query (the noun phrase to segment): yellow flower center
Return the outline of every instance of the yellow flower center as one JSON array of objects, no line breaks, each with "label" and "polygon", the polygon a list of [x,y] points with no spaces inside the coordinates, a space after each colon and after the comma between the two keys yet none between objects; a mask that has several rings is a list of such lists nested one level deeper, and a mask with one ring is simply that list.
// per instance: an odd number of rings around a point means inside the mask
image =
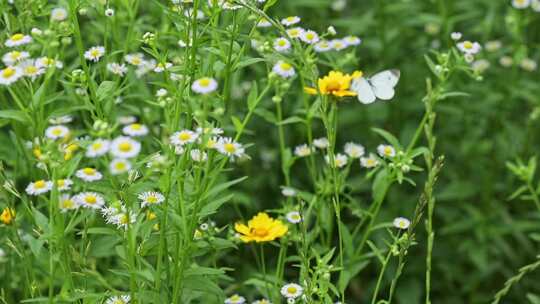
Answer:
[{"label": "yellow flower center", "polygon": [[65,184],[65,180],[62,179],[57,181],[57,186],[59,187],[63,187]]},{"label": "yellow flower center", "polygon": [[10,67],[6,67],[2,72],[2,77],[5,78],[9,78],[15,75],[16,71],[16,70]]},{"label": "yellow flower center", "polygon": [[90,55],[93,57],[98,57],[100,54],[99,50],[95,49],[90,51]]},{"label": "yellow flower center", "polygon": [[366,163],[368,166],[372,166],[375,165],[375,160],[373,159],[368,159],[366,162]]},{"label": "yellow flower center", "polygon": [[126,164],[122,162],[119,162],[115,163],[115,169],[120,170],[125,170],[126,168]]},{"label": "yellow flower center", "polygon": [[226,143],[225,145],[224,143],[224,148],[228,153],[232,153],[236,152],[236,148],[234,144],[230,143]]},{"label": "yellow flower center", "polygon": [[463,44],[463,47],[466,49],[472,49],[473,47],[473,43],[469,41],[465,41]]},{"label": "yellow flower center", "polygon": [[62,207],[66,209],[70,209],[74,207],[74,203],[73,200],[69,199],[67,199],[62,202]]},{"label": "yellow flower center", "polygon": [[287,292],[290,294],[295,294],[297,292],[297,288],[293,286],[291,286],[287,288]]},{"label": "yellow flower center", "polygon": [[94,175],[96,172],[96,170],[92,168],[85,168],[81,171],[87,175]]},{"label": "yellow flower center", "polygon": [[25,74],[29,74],[31,75],[37,73],[38,69],[36,66],[30,65],[32,66],[26,66],[24,70]]},{"label": "yellow flower center", "polygon": [[129,216],[126,214],[122,214],[119,218],[120,225],[121,224],[128,224],[129,222]]},{"label": "yellow flower center", "polygon": [[182,141],[187,141],[191,139],[191,134],[190,134],[186,132],[183,132],[179,134],[178,138]]},{"label": "yellow flower center", "polygon": [[132,146],[131,143],[127,142],[124,142],[119,144],[119,150],[123,152],[128,152],[132,150]]},{"label": "yellow flower center", "polygon": [[96,142],[94,143],[93,143],[91,147],[93,148],[91,149],[97,150],[101,149],[103,145],[101,142]]},{"label": "yellow flower center", "polygon": [[384,152],[386,155],[391,155],[392,153],[392,148],[390,147],[385,147]]},{"label": "yellow flower center", "polygon": [[307,33],[305,37],[306,39],[311,40],[315,38],[313,37],[315,37],[313,33],[309,32],[311,33]]},{"label": "yellow flower center", "polygon": [[88,204],[92,205],[96,203],[97,201],[97,197],[93,195],[87,195],[85,198],[85,202]]},{"label": "yellow flower center", "polygon": [[147,202],[151,204],[154,204],[158,202],[158,198],[155,196],[150,196],[147,198]]},{"label": "yellow flower center", "polygon": [[199,82],[200,86],[204,87],[208,87],[209,86],[211,81],[209,80],[211,79],[205,78],[202,79],[201,78]]},{"label": "yellow flower center", "polygon": [[134,123],[136,124],[132,124],[131,127],[133,130],[140,130],[142,129],[142,125],[140,124]]},{"label": "yellow flower center", "polygon": [[39,180],[34,183],[34,187],[38,189],[42,189],[46,187],[46,182],[43,180]]},{"label": "yellow flower center", "polygon": [[292,66],[290,64],[286,63],[282,63],[280,66],[282,70],[287,71],[288,71],[292,69]]},{"label": "yellow flower center", "polygon": [[132,57],[131,63],[134,65],[140,65],[142,63],[142,59],[138,57],[134,57],[133,59]]},{"label": "yellow flower center", "polygon": [[20,33],[16,33],[18,34],[14,34],[11,38],[11,40],[15,41],[19,41],[23,39],[24,37],[24,35]]},{"label": "yellow flower center", "polygon": [[21,52],[17,51],[14,51],[10,53],[10,55],[11,59],[16,60],[21,57],[22,53],[21,55]]},{"label": "yellow flower center", "polygon": [[287,43],[286,40],[279,40],[278,43],[278,45],[282,47],[285,46],[286,46]]}]

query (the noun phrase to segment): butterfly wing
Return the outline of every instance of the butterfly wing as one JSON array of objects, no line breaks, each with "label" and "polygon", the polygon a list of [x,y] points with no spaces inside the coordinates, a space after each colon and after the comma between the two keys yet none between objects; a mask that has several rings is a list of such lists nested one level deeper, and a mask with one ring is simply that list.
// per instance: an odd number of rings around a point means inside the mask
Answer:
[{"label": "butterfly wing", "polygon": [[365,104],[369,104],[373,103],[376,99],[376,97],[372,87],[366,78],[362,77],[361,77],[354,79],[352,85],[352,90],[357,93],[358,100],[362,103]]},{"label": "butterfly wing", "polygon": [[378,98],[384,100],[389,100],[393,98],[395,94],[394,88],[397,84],[399,80],[400,74],[399,70],[387,70],[376,74],[369,79],[369,83],[373,89],[374,95]]}]

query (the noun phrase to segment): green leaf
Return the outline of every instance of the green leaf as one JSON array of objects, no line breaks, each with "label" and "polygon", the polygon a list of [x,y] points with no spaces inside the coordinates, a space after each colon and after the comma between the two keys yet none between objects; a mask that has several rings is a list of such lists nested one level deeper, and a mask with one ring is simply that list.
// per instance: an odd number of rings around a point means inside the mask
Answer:
[{"label": "green leaf", "polygon": [[247,58],[249,59],[244,59],[239,62],[239,63],[235,65],[233,70],[238,70],[247,67],[256,63],[265,61],[265,59],[263,58]]},{"label": "green leaf", "polygon": [[26,112],[19,110],[1,110],[0,113],[0,118],[15,120],[24,123],[30,123],[30,118]]},{"label": "green leaf", "polygon": [[98,99],[100,100],[104,100],[113,96],[114,96],[114,92],[116,88],[116,83],[112,81],[103,81],[99,86],[96,93]]},{"label": "green leaf", "polygon": [[401,149],[401,146],[398,139],[393,135],[386,131],[382,129],[376,128],[372,128],[373,131],[381,136],[389,143],[395,148],[397,148]]},{"label": "green leaf", "polygon": [[248,103],[248,108],[250,111],[254,110],[257,105],[258,95],[258,89],[257,82],[253,80],[250,92],[248,96],[247,105]]}]

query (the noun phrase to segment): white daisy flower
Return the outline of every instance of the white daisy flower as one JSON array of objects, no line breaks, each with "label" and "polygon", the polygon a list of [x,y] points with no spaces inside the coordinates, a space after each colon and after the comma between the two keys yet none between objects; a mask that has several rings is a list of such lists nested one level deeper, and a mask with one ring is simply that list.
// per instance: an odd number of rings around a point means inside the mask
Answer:
[{"label": "white daisy flower", "polygon": [[314,31],[310,30],[307,30],[301,34],[300,39],[304,42],[308,44],[313,44],[318,43],[320,39],[318,34]]},{"label": "white daisy flower", "polygon": [[340,39],[334,39],[330,41],[330,45],[331,49],[338,51],[342,50],[348,47],[348,45],[344,40]]},{"label": "white daisy flower", "polygon": [[49,119],[49,123],[52,124],[65,124],[69,123],[73,121],[73,117],[69,115],[63,115],[61,116],[53,117]]},{"label": "white daisy flower", "polygon": [[524,58],[520,63],[520,67],[526,71],[531,72],[533,72],[538,69],[536,68],[538,67],[537,63],[533,60],[529,58]]},{"label": "white daisy flower", "polygon": [[270,27],[272,26],[271,22],[265,19],[262,19],[257,23],[257,27],[261,28],[265,28]]},{"label": "white daisy flower", "polygon": [[108,299],[105,303],[106,304],[129,304],[131,299],[132,298],[128,295],[123,295],[121,296],[114,296]]},{"label": "white daisy flower", "polygon": [[326,137],[321,137],[323,138],[318,138],[313,140],[313,145],[317,148],[322,149],[326,149],[328,148],[330,143]]},{"label": "white daisy flower", "polygon": [[204,78],[197,79],[192,85],[192,90],[197,93],[202,94],[208,94],[216,90],[218,86],[218,84],[216,80],[212,78],[208,77],[202,77]]},{"label": "white daisy flower", "polygon": [[286,26],[290,26],[299,23],[301,20],[301,18],[297,16],[290,16],[281,20],[281,23]]},{"label": "white daisy flower", "polygon": [[540,0],[532,0],[531,5],[532,9],[536,12],[540,12]]},{"label": "white daisy flower", "polygon": [[134,137],[148,135],[149,131],[148,127],[142,124],[136,123],[134,123],[123,127],[122,132],[126,135]]},{"label": "white daisy flower", "polygon": [[223,129],[219,128],[205,128],[197,127],[196,130],[197,133],[200,134],[205,134],[220,135],[224,133]]},{"label": "white daisy flower", "polygon": [[530,0],[512,0],[512,6],[515,8],[519,9],[523,9],[528,8],[531,2]]},{"label": "white daisy flower", "polygon": [[166,89],[162,88],[156,91],[155,96],[159,98],[164,97],[168,94],[168,91]]},{"label": "white daisy flower", "polygon": [[45,193],[49,191],[53,188],[53,184],[52,181],[38,180],[39,181],[32,182],[27,186],[25,190],[27,194],[32,195],[39,195]]},{"label": "white daisy flower", "polygon": [[207,153],[205,152],[203,152],[198,149],[194,149],[190,151],[190,155],[193,161],[198,162],[203,162],[207,160]]},{"label": "white daisy flower", "polygon": [[404,230],[408,229],[410,225],[410,221],[407,219],[403,217],[398,217],[393,220],[393,226],[399,229],[403,229]]},{"label": "white daisy flower", "polygon": [[361,166],[367,168],[373,168],[379,165],[379,162],[375,155],[371,154],[367,157],[361,157],[360,160]]},{"label": "white daisy flower", "polygon": [[63,64],[62,62],[55,59],[44,56],[37,59],[36,60],[36,64],[38,67],[51,68],[56,68],[60,69],[63,68]]},{"label": "white daisy flower", "polygon": [[382,157],[393,158],[396,154],[395,148],[390,145],[386,145],[382,144],[377,147],[377,153]]},{"label": "white daisy flower", "polygon": [[70,131],[68,130],[70,129],[65,126],[61,125],[54,125],[56,126],[51,126],[46,129],[45,133],[46,137],[47,137],[54,140],[59,139],[65,138],[69,135]]},{"label": "white daisy flower", "polygon": [[194,142],[198,139],[199,135],[199,134],[190,130],[182,130],[178,132],[176,132],[170,137],[170,141],[173,145],[178,146],[189,144]]},{"label": "white daisy flower", "polygon": [[509,67],[513,65],[513,58],[508,56],[503,56],[499,59],[499,63],[504,67]]},{"label": "white daisy flower", "polygon": [[28,35],[25,35],[21,33],[16,33],[4,42],[5,47],[14,47],[24,45],[32,42],[32,37]]},{"label": "white daisy flower", "polygon": [[112,63],[108,63],[107,66],[107,70],[111,72],[111,73],[122,77],[123,76],[127,73],[128,70],[126,65],[122,63],[123,64],[121,64],[114,62]]},{"label": "white daisy flower", "polygon": [[114,9],[109,8],[107,9],[106,9],[104,13],[105,13],[105,16],[110,17],[114,16],[115,12]]},{"label": "white daisy flower", "polygon": [[152,191],[147,191],[149,192],[144,192],[138,195],[138,197],[141,201],[141,207],[149,206],[152,205],[156,205],[160,204],[165,201],[165,198],[161,193]]},{"label": "white daisy flower", "polygon": [[451,35],[451,39],[455,41],[459,41],[462,37],[462,33],[460,32],[452,32]]},{"label": "white daisy flower", "polygon": [[300,38],[301,36],[305,31],[303,28],[299,27],[295,27],[293,28],[287,29],[286,32],[289,37],[289,38],[293,39]]},{"label": "white daisy flower", "polygon": [[320,41],[314,45],[314,48],[315,52],[321,53],[330,51],[331,49],[332,51],[332,46],[329,41],[325,40],[322,40]]},{"label": "white daisy flower", "polygon": [[313,148],[310,147],[306,144],[301,144],[303,145],[296,146],[294,150],[294,154],[298,157],[305,157],[311,155],[313,151]]},{"label": "white daisy flower", "polygon": [[293,224],[297,224],[301,222],[302,220],[301,214],[297,211],[292,211],[288,213],[287,212],[286,217],[288,221],[289,222]]},{"label": "white daisy flower", "polygon": [[138,120],[137,119],[135,116],[131,115],[128,115],[124,116],[119,116],[117,119],[118,123],[123,124],[121,125],[126,125],[134,123]]},{"label": "white daisy flower", "polygon": [[20,78],[24,75],[23,74],[20,68],[15,66],[8,66],[0,71],[0,85],[10,85],[15,82]]},{"label": "white daisy flower", "polygon": [[125,173],[129,171],[132,167],[131,162],[126,159],[118,158],[113,160],[112,160],[109,165],[109,169],[112,175],[117,175]]},{"label": "white daisy flower", "polygon": [[29,53],[25,51],[12,51],[5,53],[2,57],[2,61],[8,66],[14,65],[14,64],[30,57]]},{"label": "white daisy flower", "polygon": [[477,42],[473,42],[466,40],[468,41],[464,41],[457,44],[458,49],[464,53],[467,54],[473,55],[478,53],[481,49],[481,45]]},{"label": "white daisy flower", "polygon": [[353,159],[362,157],[365,153],[365,149],[362,145],[351,142],[345,144],[344,151],[349,157],[353,158]]},{"label": "white daisy flower", "polygon": [[297,194],[296,190],[290,187],[283,187],[281,193],[286,197],[292,197],[296,195]]},{"label": "white daisy flower", "polygon": [[360,45],[362,41],[359,37],[355,36],[347,36],[342,39],[348,46],[356,46]]},{"label": "white daisy flower", "polygon": [[113,156],[117,158],[129,158],[136,157],[140,153],[141,149],[141,144],[137,141],[136,141],[129,137],[124,136],[120,136],[111,141],[110,151]]},{"label": "white daisy flower", "polygon": [[303,288],[299,285],[295,283],[288,283],[283,286],[280,291],[282,295],[286,298],[290,298],[295,299],[301,296],[303,292]]},{"label": "white daisy flower", "polygon": [[68,194],[64,194],[60,196],[59,203],[59,208],[62,213],[68,212],[68,211],[77,209],[80,207],[79,206],[72,197]]},{"label": "white daisy flower", "polygon": [[154,69],[154,72],[159,73],[160,73],[171,68],[173,65],[172,63],[168,62],[164,63],[166,64],[160,63],[158,63]]},{"label": "white daisy flower", "polygon": [[51,20],[59,22],[62,21],[66,20],[68,13],[66,9],[62,8],[53,8],[51,12]]},{"label": "white daisy flower", "polygon": [[226,304],[242,304],[246,303],[246,299],[243,297],[237,294],[234,295],[228,298],[223,302]]},{"label": "white daisy flower", "polygon": [[43,32],[41,29],[37,28],[36,29],[35,27],[31,29],[31,34],[35,36],[40,36],[44,33]]},{"label": "white daisy flower", "polygon": [[95,62],[97,62],[102,58],[105,53],[105,48],[102,46],[94,46],[89,49],[84,53],[84,57],[88,60]]},{"label": "white daisy flower", "polygon": [[485,43],[485,49],[489,52],[494,52],[502,48],[503,45],[501,41],[499,40],[493,40]]},{"label": "white daisy flower", "polygon": [[141,53],[131,53],[133,54],[128,54],[124,56],[124,60],[130,64],[135,66],[139,66],[143,64],[145,62],[144,57],[145,56]]},{"label": "white daisy flower", "polygon": [[96,139],[88,146],[85,155],[89,158],[94,158],[102,156],[106,154],[109,150],[110,146],[110,142],[109,140],[101,139]]},{"label": "white daisy flower", "polygon": [[276,39],[275,38],[273,45],[274,49],[279,52],[287,52],[291,47],[291,43],[285,38],[281,37]]},{"label": "white daisy flower", "polygon": [[[101,209],[101,213],[105,218],[106,223],[115,225],[119,228],[127,229],[129,225],[136,221],[136,213],[132,212],[128,212],[125,206],[121,202],[117,202],[110,207],[105,207]],[[115,303],[126,303],[124,302],[118,302],[121,300],[117,299]]]},{"label": "white daisy flower", "polygon": [[230,157],[233,158],[237,157],[241,157],[245,155],[245,150],[243,146],[239,143],[235,142],[232,138],[220,138],[219,142],[216,144],[216,148],[220,153]]},{"label": "white daisy flower", "polygon": [[[348,159],[348,158],[346,155],[339,153],[335,155],[334,156],[334,166],[337,168],[341,168],[347,165]],[[330,159],[328,155],[325,156],[325,160],[329,165],[330,163]]]},{"label": "white daisy flower", "polygon": [[66,191],[70,190],[72,185],[73,185],[73,181],[70,179],[60,179],[56,181],[57,183],[57,187],[59,191]]},{"label": "white daisy flower", "polygon": [[255,300],[257,301],[252,302],[252,304],[271,304],[273,303],[268,300],[263,298],[264,299]]},{"label": "white daisy flower", "polygon": [[294,67],[290,64],[286,62],[279,60],[273,67],[273,72],[280,76],[284,78],[288,78],[292,77],[296,74],[295,71]]},{"label": "white daisy flower", "polygon": [[76,171],[75,176],[83,180],[83,181],[90,182],[101,180],[103,176],[99,171],[93,168],[87,167],[86,168],[80,169]]},{"label": "white daisy flower", "polygon": [[38,66],[36,61],[31,59],[29,60],[25,60],[20,63],[19,63],[18,67],[20,68],[22,72],[25,77],[29,77],[33,81],[39,76],[45,73],[45,69]]},{"label": "white daisy flower", "polygon": [[104,198],[99,194],[95,192],[83,192],[74,196],[73,199],[78,205],[87,208],[100,209],[105,203]]}]

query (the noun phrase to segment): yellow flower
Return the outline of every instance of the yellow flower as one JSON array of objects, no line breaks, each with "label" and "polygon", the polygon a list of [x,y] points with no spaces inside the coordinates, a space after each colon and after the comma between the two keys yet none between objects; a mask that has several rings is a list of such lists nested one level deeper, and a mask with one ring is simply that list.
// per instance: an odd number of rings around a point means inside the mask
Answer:
[{"label": "yellow flower", "polygon": [[306,93],[313,95],[321,94],[324,95],[333,95],[338,97],[355,96],[358,94],[350,90],[351,82],[354,78],[362,77],[362,72],[358,71],[354,72],[352,75],[343,73],[338,71],[331,71],[328,75],[318,80],[318,88],[313,88],[307,87],[304,89]]},{"label": "yellow flower", "polygon": [[15,217],[16,211],[10,208],[4,208],[4,209],[0,216],[0,221],[7,225],[11,224],[12,221]]},{"label": "yellow flower", "polygon": [[241,234],[240,239],[245,242],[249,242],[254,241],[258,243],[272,241],[285,235],[288,231],[288,227],[278,220],[272,218],[267,214],[263,212],[259,213],[249,221],[247,226],[243,224],[239,223],[235,223],[235,230]]}]

